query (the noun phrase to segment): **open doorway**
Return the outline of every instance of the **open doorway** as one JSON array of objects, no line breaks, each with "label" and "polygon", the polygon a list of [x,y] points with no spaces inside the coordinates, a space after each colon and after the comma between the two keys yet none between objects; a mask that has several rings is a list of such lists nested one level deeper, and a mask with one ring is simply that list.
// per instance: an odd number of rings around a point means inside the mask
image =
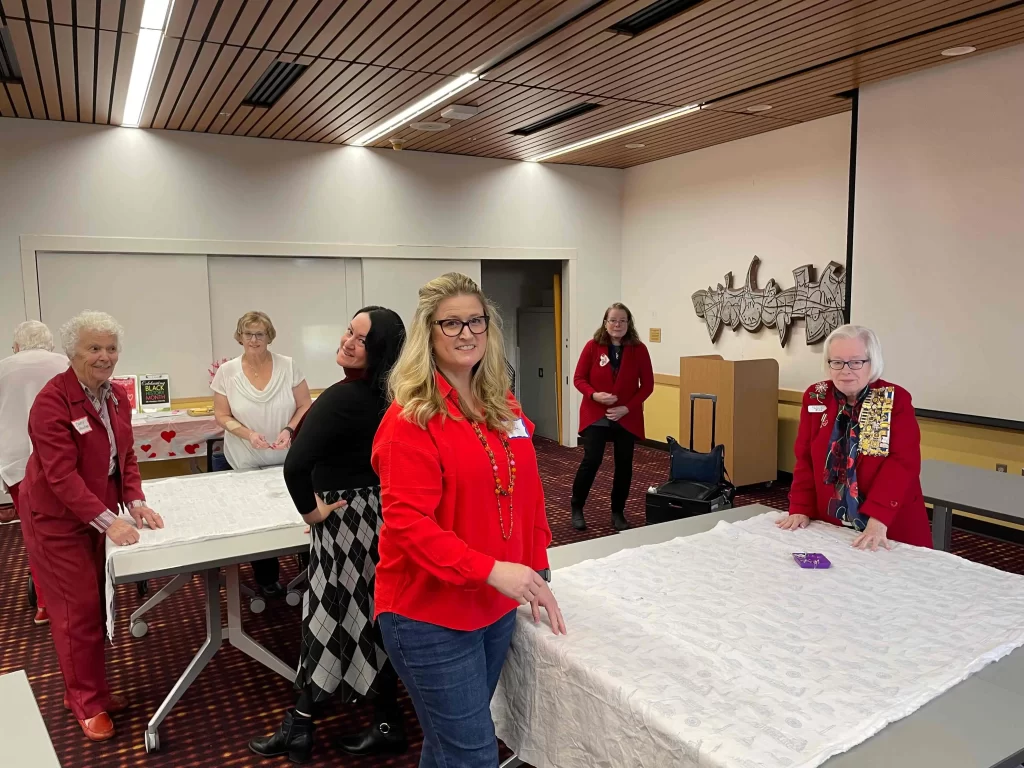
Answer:
[{"label": "open doorway", "polygon": [[535,425],[537,435],[560,442],[562,417],[558,405],[562,394],[559,359],[561,352],[560,336],[565,330],[556,319],[556,307],[560,307],[561,295],[556,302],[556,286],[560,285],[563,272],[563,262],[542,260],[482,260],[481,265],[481,286],[490,299],[497,305],[502,318],[507,361],[514,374],[513,390],[527,415]]}]

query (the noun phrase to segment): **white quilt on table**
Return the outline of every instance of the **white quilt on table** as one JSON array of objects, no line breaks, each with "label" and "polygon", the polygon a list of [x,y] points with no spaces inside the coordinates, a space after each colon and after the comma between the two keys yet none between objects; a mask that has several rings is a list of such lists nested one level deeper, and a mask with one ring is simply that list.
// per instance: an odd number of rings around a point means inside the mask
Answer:
[{"label": "white quilt on table", "polygon": [[186,476],[145,482],[143,486],[148,505],[161,515],[165,524],[164,529],[143,528],[140,532],[140,541],[130,547],[119,547],[106,539],[106,571],[107,631],[112,640],[115,614],[115,590],[112,582],[113,560],[130,550],[157,548],[304,524],[286,489],[281,466],[259,471],[225,472]]},{"label": "white quilt on table", "polygon": [[[903,545],[875,553],[851,549],[852,532],[822,523],[791,533],[774,527],[778,514],[769,513],[733,525],[722,523],[705,533],[620,553],[555,571],[553,587],[568,626],[569,636],[555,637],[546,623],[537,626],[521,611],[512,646],[492,708],[499,737],[525,761],[538,768],[811,768],[869,738],[890,722],[905,717],[958,682],[1024,644],[1024,579],[941,552]],[[803,570],[793,561],[792,552],[823,552],[833,564],[829,570]]]}]

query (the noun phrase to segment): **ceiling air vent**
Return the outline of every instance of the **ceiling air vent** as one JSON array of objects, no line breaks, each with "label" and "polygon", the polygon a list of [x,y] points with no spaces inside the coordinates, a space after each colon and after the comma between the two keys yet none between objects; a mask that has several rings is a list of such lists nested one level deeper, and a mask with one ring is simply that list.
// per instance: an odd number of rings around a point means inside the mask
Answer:
[{"label": "ceiling air vent", "polygon": [[598,108],[603,105],[592,103],[581,103],[558,113],[554,114],[534,123],[511,131],[511,135],[524,136],[529,136],[567,121]]},{"label": "ceiling air vent", "polygon": [[22,83],[22,78],[20,68],[18,63],[9,29],[5,27],[0,27],[0,82],[7,83]]},{"label": "ceiling air vent", "polygon": [[609,32],[630,36],[637,36],[663,22],[701,4],[705,0],[658,0],[609,28]]},{"label": "ceiling air vent", "polygon": [[273,106],[287,90],[291,87],[307,68],[308,65],[291,62],[274,61],[257,81],[248,93],[242,103],[245,106],[264,108]]}]

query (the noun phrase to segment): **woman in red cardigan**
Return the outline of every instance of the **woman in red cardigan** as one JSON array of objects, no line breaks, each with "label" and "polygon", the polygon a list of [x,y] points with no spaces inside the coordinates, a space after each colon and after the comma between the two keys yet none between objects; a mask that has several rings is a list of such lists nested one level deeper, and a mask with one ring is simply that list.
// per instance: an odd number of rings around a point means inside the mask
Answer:
[{"label": "woman in red cardigan", "polygon": [[920,482],[920,432],[910,395],[905,389],[882,380],[883,361],[880,343],[872,330],[848,324],[835,330],[825,342],[824,357],[830,379],[811,386],[804,394],[798,435],[795,447],[796,462],[790,496],[790,515],[778,522],[780,528],[792,530],[806,527],[813,518],[852,528],[858,533],[852,545],[860,549],[890,549],[890,540],[931,548],[931,535]]},{"label": "woman in red cardigan", "polygon": [[429,282],[419,290],[419,302],[403,351],[390,376],[393,401],[377,432],[370,462],[380,478],[383,513],[375,587],[375,606],[387,654],[409,692],[424,733],[420,767],[492,768],[498,764],[498,749],[489,707],[511,640],[518,605],[531,605],[534,622],[544,607],[555,635],[565,632],[564,620],[546,580],[550,575],[546,549],[551,539],[532,436],[533,427],[509,392],[499,317],[474,281],[462,274],[449,273]]},{"label": "woman in red cardigan", "polygon": [[640,339],[629,310],[623,303],[616,303],[606,309],[601,326],[583,349],[575,371],[574,384],[584,397],[580,407],[579,433],[583,440],[584,455],[573,484],[571,501],[572,523],[577,530],[584,530],[586,526],[583,509],[595,478],[602,462],[606,443],[612,440],[614,447],[614,474],[611,497],[612,525],[618,532],[631,527],[623,515],[631,484],[635,439],[644,439],[643,403],[652,394],[654,387],[652,363],[647,349]]}]

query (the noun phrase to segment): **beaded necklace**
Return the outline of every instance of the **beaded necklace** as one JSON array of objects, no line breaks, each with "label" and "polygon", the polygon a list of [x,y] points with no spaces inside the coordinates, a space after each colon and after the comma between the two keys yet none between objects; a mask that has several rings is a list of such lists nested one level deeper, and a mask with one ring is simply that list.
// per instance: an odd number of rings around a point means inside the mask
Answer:
[{"label": "beaded necklace", "polygon": [[[495,495],[498,507],[499,525],[503,539],[508,542],[512,534],[514,523],[514,515],[512,497],[514,491],[516,475],[516,465],[507,436],[499,431],[498,435],[505,452],[509,468],[509,484],[507,488],[502,486],[498,467],[494,453],[490,447],[484,434],[477,422],[472,422],[473,429],[488,455],[495,482]],[[509,505],[510,521],[508,533],[505,532],[502,511],[501,497],[509,497]]]}]

